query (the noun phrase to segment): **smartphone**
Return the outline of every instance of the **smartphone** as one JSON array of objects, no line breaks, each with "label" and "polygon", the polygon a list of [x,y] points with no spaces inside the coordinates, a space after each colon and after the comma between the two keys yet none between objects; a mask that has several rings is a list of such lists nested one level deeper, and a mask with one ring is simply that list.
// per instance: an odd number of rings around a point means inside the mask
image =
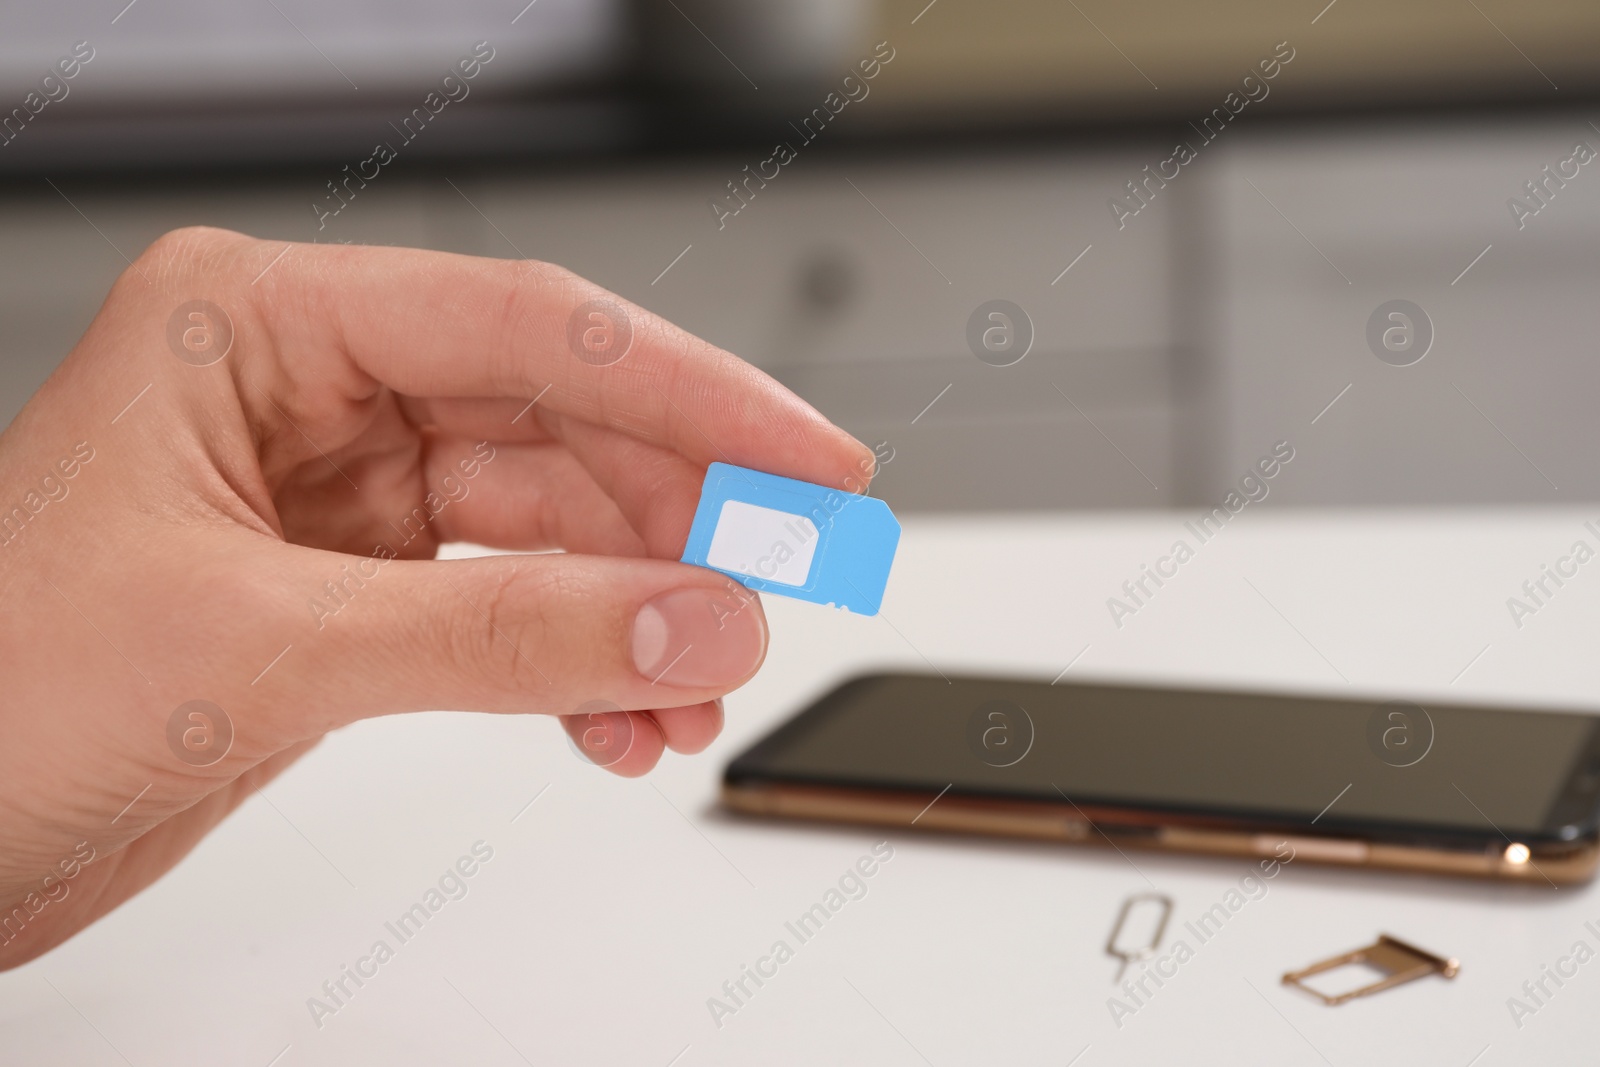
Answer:
[{"label": "smartphone", "polygon": [[1278,856],[1285,841],[1297,860],[1561,884],[1586,882],[1600,861],[1600,717],[1586,713],[1208,690],[874,673],[845,682],[734,759],[724,772],[723,802],[744,813],[1240,856]]}]

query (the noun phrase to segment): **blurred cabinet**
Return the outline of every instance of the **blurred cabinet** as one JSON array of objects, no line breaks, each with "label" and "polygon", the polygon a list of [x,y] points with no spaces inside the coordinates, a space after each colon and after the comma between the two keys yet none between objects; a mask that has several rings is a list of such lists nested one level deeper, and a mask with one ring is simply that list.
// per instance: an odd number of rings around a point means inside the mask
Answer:
[{"label": "blurred cabinet", "polygon": [[[1275,500],[1306,504],[1470,504],[1600,498],[1600,478],[1587,458],[1600,450],[1600,363],[1593,356],[1600,315],[1600,159],[1557,186],[1546,177],[1581,141],[1600,148],[1600,133],[1581,119],[1368,128],[1328,125],[1310,133],[1240,126],[1163,186],[1143,185],[1148,203],[1120,221],[1109,204],[1171,151],[1169,135],[1144,134],[1119,147],[900,154],[802,152],[774,178],[743,184],[762,153],[670,163],[640,161],[535,174],[386,174],[319,232],[311,207],[327,175],[304,174],[220,185],[10,187],[0,200],[0,420],[9,420],[82,331],[125,262],[162,231],[192,222],[226,226],[274,239],[391,243],[560,262],[761,366],[866,441],[894,448],[879,485],[902,509],[1114,508],[1213,504],[1278,440],[1294,444],[1296,461],[1273,485]],[[1367,341],[1369,318],[1392,299],[1416,303],[1432,325],[1428,355],[1407,367],[1380,360]],[[1021,307],[1033,335],[1026,357],[1006,367],[978,359],[967,336],[973,312],[994,299]],[[1506,202],[1543,180],[1548,203],[1519,227]],[[740,182],[746,204],[733,215],[728,182]]]},{"label": "blurred cabinet", "polygon": [[[1205,491],[1216,495],[1275,440],[1294,442],[1298,458],[1274,488],[1286,504],[1480,504],[1498,501],[1552,503],[1599,498],[1600,360],[1600,157],[1584,165],[1569,161],[1578,142],[1600,150],[1600,132],[1577,117],[1502,125],[1396,126],[1384,131],[1247,139],[1234,143],[1207,177],[1209,253],[1217,267],[1195,280],[1213,359],[1208,426],[1216,460]],[[1391,300],[1407,300],[1422,309],[1432,346],[1417,362],[1401,367],[1377,358],[1367,336],[1369,318]],[[1514,197],[1538,212],[1521,218],[1508,205]]]},{"label": "blurred cabinet", "polygon": [[[1085,250],[1105,221],[1100,192],[1121,182],[1132,161],[1105,153],[1059,153],[826,162],[803,154],[770,181],[742,186],[752,198],[735,216],[719,218],[707,202],[721,196],[760,156],[535,177],[451,175],[376,182],[319,232],[309,205],[321,192],[319,175],[217,188],[111,190],[67,185],[0,199],[1,418],[10,418],[80,333],[125,261],[167,228],[203,222],[280,240],[334,240],[413,245],[561,263],[760,365],[863,439],[895,449],[879,485],[905,508],[1138,507],[1175,501],[1169,226],[1155,222],[1126,239]],[[1022,308],[1034,336],[1025,359],[1003,368],[980,361],[968,344],[968,320],[983,302],[1005,299]]]},{"label": "blurred cabinet", "polygon": [[[1174,502],[1170,228],[1158,222],[1121,242],[1102,242],[1083,254],[1104,226],[1103,191],[1121,182],[1130,162],[1112,154],[1065,153],[824,163],[802,157],[767,184],[743,186],[750,198],[736,216],[720,218],[707,203],[719,194],[730,205],[726,182],[744,178],[743,159],[583,187],[501,180],[474,187],[473,199],[501,233],[484,224],[486,243],[558,260],[761,366],[868,443],[887,441],[895,450],[879,485],[901,506],[915,508],[1137,507]],[[968,343],[968,320],[981,304],[998,298],[1017,304],[1032,324],[1032,348],[1013,366],[980,362]]]}]

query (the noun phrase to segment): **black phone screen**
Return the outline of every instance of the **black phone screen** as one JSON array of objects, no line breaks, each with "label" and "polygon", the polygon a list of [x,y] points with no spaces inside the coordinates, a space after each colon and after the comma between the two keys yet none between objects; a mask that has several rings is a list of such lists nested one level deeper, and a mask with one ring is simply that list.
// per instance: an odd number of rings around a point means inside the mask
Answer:
[{"label": "black phone screen", "polygon": [[739,757],[727,768],[728,783],[776,781],[868,789],[943,790],[973,795],[1195,813],[1303,824],[1315,820],[1319,830],[1389,828],[1444,836],[1571,840],[1594,832],[1600,788],[1600,718],[1588,714],[1283,695],[904,675],[873,675],[842,685]]}]

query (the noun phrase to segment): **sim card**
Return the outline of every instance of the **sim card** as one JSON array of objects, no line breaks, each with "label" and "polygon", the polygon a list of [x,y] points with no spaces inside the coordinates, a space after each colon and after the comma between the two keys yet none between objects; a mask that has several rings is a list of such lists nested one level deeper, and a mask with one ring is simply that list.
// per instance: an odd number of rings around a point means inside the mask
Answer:
[{"label": "sim card", "polygon": [[843,608],[865,616],[878,613],[902,529],[883,500],[719,462],[709,465],[682,561],[722,572],[752,589]]}]

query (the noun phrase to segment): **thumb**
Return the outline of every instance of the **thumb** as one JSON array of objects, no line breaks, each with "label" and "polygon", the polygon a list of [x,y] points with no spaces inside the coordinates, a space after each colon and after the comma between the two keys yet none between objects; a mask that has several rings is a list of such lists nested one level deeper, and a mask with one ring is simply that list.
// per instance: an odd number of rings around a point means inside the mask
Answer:
[{"label": "thumb", "polygon": [[326,616],[318,612],[318,638],[308,644],[309,669],[284,676],[282,684],[300,690],[275,703],[295,720],[281,724],[290,740],[311,737],[355,719],[397,712],[435,709],[568,714],[603,700],[627,711],[686,706],[714,700],[746,682],[760,666],[767,648],[768,627],[757,595],[714,571],[663,560],[558,554],[543,554],[446,561],[384,560],[334,585]]}]

